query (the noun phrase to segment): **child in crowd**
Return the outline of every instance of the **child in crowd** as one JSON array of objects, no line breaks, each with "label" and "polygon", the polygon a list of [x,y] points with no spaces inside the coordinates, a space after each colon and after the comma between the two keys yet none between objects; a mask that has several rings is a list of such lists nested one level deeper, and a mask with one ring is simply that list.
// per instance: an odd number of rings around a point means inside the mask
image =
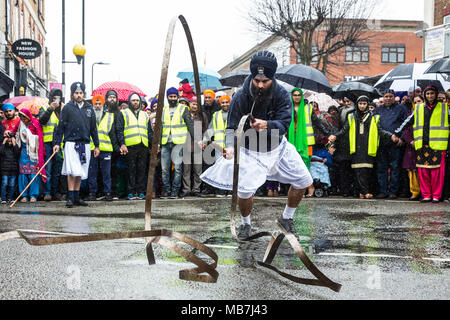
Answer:
[{"label": "child in crowd", "polygon": [[315,151],[311,159],[311,166],[310,171],[311,175],[314,180],[318,179],[322,184],[327,184],[330,189],[331,185],[329,173],[329,169],[333,164],[333,156],[336,150],[334,144],[328,144],[326,149],[322,149]]},{"label": "child in crowd", "polygon": [[[20,149],[15,138],[16,137],[5,137],[2,144],[0,146],[0,155],[1,163],[0,161],[2,176],[2,181],[1,196],[2,204],[6,204],[13,201],[14,194],[16,190],[16,180],[19,173],[18,166],[19,159],[20,155]],[[7,191],[9,186],[9,192]]]}]

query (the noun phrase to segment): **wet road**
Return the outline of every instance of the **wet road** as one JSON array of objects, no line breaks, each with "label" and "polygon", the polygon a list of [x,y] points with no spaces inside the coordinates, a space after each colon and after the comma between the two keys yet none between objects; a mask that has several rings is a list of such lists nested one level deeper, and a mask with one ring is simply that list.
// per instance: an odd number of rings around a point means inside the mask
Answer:
[{"label": "wet road", "polygon": [[[252,300],[319,299],[450,299],[450,204],[420,204],[401,201],[367,201],[335,199],[321,199],[305,200],[297,211],[295,221],[300,240],[310,258],[325,275],[343,285],[340,294],[326,288],[312,287],[292,283],[265,269],[255,266],[254,259],[262,260],[269,239],[263,238],[249,244],[240,245],[233,241],[229,229],[230,199],[198,200],[154,201],[153,229],[167,229],[183,233],[209,245],[219,255],[218,284],[185,282],[178,279],[178,270],[194,267],[172,252],[157,245],[155,249],[157,261],[156,266],[148,266],[143,239],[122,240],[46,247],[31,247],[23,240],[15,239],[0,243],[0,299],[248,299]],[[20,205],[11,211],[6,208],[0,209],[0,233],[21,229],[76,233],[106,233],[144,230],[144,202],[117,202],[107,205],[97,203],[86,209],[66,210],[61,202],[50,206],[39,204],[34,207]],[[284,210],[283,199],[257,199],[252,219],[254,231],[276,231],[275,220]],[[314,278],[295,255],[288,244],[284,243],[274,261],[274,265],[291,274],[307,278]]]}]

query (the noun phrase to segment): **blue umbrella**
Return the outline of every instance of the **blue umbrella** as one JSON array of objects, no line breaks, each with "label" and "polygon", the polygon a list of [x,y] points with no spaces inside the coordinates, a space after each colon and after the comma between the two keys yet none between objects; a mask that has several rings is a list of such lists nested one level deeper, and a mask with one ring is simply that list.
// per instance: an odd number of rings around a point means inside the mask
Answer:
[{"label": "blue umbrella", "polygon": [[[199,71],[200,83],[201,87],[222,87],[222,85],[219,80],[221,77],[221,75],[215,71],[207,68],[205,67],[199,67]],[[188,79],[189,83],[194,83],[194,75],[192,67],[183,70],[178,73],[177,77],[181,79]]]}]

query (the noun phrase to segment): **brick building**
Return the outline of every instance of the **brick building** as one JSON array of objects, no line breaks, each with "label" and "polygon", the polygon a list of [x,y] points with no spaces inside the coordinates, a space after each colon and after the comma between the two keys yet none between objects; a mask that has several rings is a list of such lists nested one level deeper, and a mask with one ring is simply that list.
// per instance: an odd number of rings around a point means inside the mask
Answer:
[{"label": "brick building", "polygon": [[450,23],[450,1],[448,0],[434,0],[434,26],[438,26],[441,25],[445,23]]},{"label": "brick building", "polygon": [[[367,40],[362,41],[355,46],[343,48],[335,54],[331,56],[327,74],[325,74],[332,85],[338,84],[347,81],[352,81],[383,74],[388,72],[400,64],[409,63],[422,62],[423,50],[422,48],[423,44],[421,39],[413,33],[422,28],[422,22],[418,21],[404,21],[382,20],[370,26],[372,27],[360,37]],[[293,49],[291,49],[291,64],[301,63]]]},{"label": "brick building", "polygon": [[[329,65],[329,71],[326,75],[332,85],[338,84],[347,81],[358,80],[364,78],[382,75],[386,73],[400,64],[407,63],[422,62],[423,50],[423,45],[422,40],[413,33],[423,28],[423,21],[409,21],[379,20],[369,26],[362,38],[367,39],[352,47],[344,48],[329,58],[337,65]],[[271,36],[244,54],[228,64],[218,72],[223,75],[228,72],[241,69],[248,69],[250,60],[253,54],[259,50],[267,49],[273,52],[277,57],[280,67],[289,64],[296,64],[300,62],[295,52],[287,41],[278,37]]]},{"label": "brick building", "polygon": [[[2,25],[2,49],[5,45],[5,55],[1,65],[6,74],[15,81],[13,93],[10,96],[23,94],[27,95],[46,96],[48,92],[48,77],[49,71],[48,60],[48,51],[45,45],[46,30],[45,27],[45,0],[3,0],[1,5],[2,9],[0,20],[0,25]],[[12,52],[12,44],[17,40],[26,38],[34,40],[40,43],[42,50],[42,55],[36,59],[30,60],[24,60],[16,56]]]}]

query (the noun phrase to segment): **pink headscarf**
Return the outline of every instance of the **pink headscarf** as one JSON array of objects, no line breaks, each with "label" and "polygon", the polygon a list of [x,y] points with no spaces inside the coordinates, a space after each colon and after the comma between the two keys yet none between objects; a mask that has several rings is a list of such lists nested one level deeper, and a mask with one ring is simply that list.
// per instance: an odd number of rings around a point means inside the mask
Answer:
[{"label": "pink headscarf", "polygon": [[[38,154],[39,159],[38,164],[39,170],[43,167],[45,163],[44,159],[45,155],[45,150],[43,138],[44,137],[42,128],[38,120],[33,117],[31,113],[28,109],[21,109],[19,113],[21,115],[31,121],[31,124],[27,127],[33,135],[37,135],[39,138],[39,156]],[[46,173],[44,168],[41,173],[42,179],[45,184],[47,180],[47,178]]]}]

